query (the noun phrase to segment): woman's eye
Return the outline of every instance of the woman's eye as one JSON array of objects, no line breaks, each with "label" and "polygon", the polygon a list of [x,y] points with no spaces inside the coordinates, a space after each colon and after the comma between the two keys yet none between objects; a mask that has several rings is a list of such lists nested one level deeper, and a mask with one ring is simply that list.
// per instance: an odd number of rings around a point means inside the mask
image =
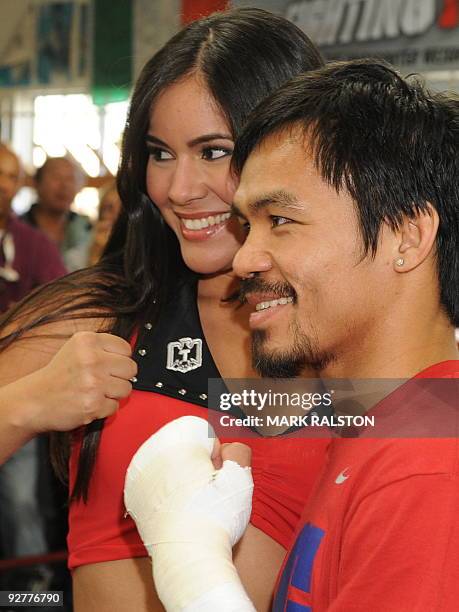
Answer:
[{"label": "woman's eye", "polygon": [[232,155],[232,150],[222,147],[207,147],[202,150],[202,158],[208,161],[211,161],[223,158]]},{"label": "woman's eye", "polygon": [[270,217],[272,226],[273,228],[278,227],[285,224],[291,223],[291,220],[287,218],[281,216],[271,215]]},{"label": "woman's eye", "polygon": [[172,159],[173,159],[173,156],[167,151],[158,147],[149,147],[148,150],[149,154],[154,160],[158,162],[165,161]]},{"label": "woman's eye", "polygon": [[250,223],[244,219],[244,217],[237,215],[234,213],[232,213],[232,218],[237,220],[239,226],[245,233],[249,233],[250,229]]}]

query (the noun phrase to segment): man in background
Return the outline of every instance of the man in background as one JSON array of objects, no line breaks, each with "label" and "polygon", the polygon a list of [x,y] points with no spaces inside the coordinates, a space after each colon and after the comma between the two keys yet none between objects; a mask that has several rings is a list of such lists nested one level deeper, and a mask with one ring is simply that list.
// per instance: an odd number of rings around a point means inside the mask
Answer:
[{"label": "man in background", "polygon": [[58,246],[68,270],[71,271],[75,270],[75,257],[71,254],[89,241],[92,228],[89,218],[70,210],[71,205],[83,184],[81,172],[73,162],[64,157],[47,158],[43,166],[38,169],[35,176],[36,189],[38,198],[27,213],[23,215],[22,219],[31,225],[39,228]]},{"label": "man in background", "polygon": [[0,142],[0,312],[5,312],[9,306],[21,299],[36,287],[65,274],[67,270],[55,245],[41,232],[31,227],[18,219],[12,211],[12,201],[22,184],[22,169],[18,157],[8,148]]}]

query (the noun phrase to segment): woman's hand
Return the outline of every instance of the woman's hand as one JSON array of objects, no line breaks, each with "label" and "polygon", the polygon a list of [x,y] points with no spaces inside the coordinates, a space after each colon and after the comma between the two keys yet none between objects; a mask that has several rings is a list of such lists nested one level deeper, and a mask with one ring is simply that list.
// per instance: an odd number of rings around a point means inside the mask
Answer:
[{"label": "woman's hand", "polygon": [[116,411],[120,400],[129,395],[132,389],[131,378],[137,374],[137,366],[131,357],[131,348],[128,342],[119,337],[110,334],[83,331],[75,333],[60,349],[47,365],[14,383],[18,388],[15,401],[23,401],[22,410],[18,409],[17,424],[29,429],[32,434],[53,430],[63,431],[70,430],[89,423],[96,419],[107,417]]}]

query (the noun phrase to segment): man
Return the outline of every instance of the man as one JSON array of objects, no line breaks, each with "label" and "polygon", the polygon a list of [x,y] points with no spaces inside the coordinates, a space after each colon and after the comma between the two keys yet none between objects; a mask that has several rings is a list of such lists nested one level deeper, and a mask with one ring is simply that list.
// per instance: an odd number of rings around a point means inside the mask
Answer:
[{"label": "man", "polygon": [[[242,172],[233,210],[248,230],[247,240],[234,259],[234,269],[243,280],[242,294],[255,308],[250,318],[255,365],[264,376],[299,376],[303,367],[314,366],[327,386],[327,379],[409,379],[375,408],[376,419],[383,418],[382,432],[363,432],[360,438],[333,440],[329,457],[279,580],[274,611],[403,611],[456,609],[459,593],[458,397],[459,357],[453,330],[459,323],[459,104],[443,95],[427,93],[420,84],[403,80],[391,68],[367,60],[332,65],[291,81],[260,106],[238,142],[233,159],[237,170]],[[439,389],[424,385],[426,379],[441,379]]]},{"label": "man", "polygon": [[22,218],[28,223],[42,230],[59,248],[68,270],[72,271],[78,268],[75,258],[75,252],[88,242],[92,227],[88,217],[75,213],[69,209],[82,185],[81,173],[73,162],[63,157],[56,158],[48,158],[42,167],[37,170],[35,180],[38,200]]},{"label": "man", "polygon": [[21,299],[36,287],[65,274],[66,270],[56,247],[44,234],[19,220],[12,211],[12,201],[22,184],[22,170],[18,157],[8,148],[0,143],[0,311],[5,312],[11,304]]}]

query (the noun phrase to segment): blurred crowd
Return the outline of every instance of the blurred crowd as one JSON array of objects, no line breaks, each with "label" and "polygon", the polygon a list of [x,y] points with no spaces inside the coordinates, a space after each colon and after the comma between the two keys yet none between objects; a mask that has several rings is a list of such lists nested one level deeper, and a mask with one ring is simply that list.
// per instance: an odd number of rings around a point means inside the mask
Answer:
[{"label": "blurred crowd", "polygon": [[[37,287],[67,273],[98,263],[120,209],[120,201],[113,178],[109,177],[99,192],[98,217],[95,221],[72,210],[75,197],[85,184],[84,174],[74,161],[66,157],[49,158],[36,171],[33,182],[36,193],[35,202],[25,214],[17,217],[11,203],[27,179],[21,159],[6,144],[0,143],[0,314]],[[53,475],[48,456],[48,439],[44,436],[31,441],[0,467],[0,559],[4,561],[65,550],[66,524],[66,489]],[[26,564],[0,572],[0,589],[41,590],[51,589],[68,590],[70,583],[64,561],[59,565],[44,563]]]}]

